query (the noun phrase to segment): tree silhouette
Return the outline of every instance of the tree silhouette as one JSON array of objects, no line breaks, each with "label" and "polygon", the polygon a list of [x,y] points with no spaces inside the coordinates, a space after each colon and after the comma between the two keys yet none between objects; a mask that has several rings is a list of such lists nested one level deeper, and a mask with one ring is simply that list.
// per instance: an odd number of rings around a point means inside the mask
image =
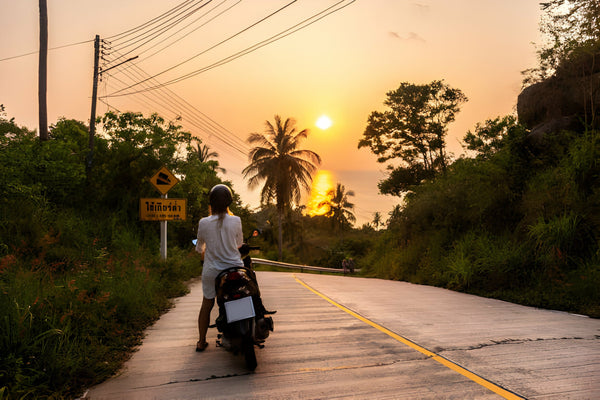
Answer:
[{"label": "tree silhouette", "polygon": [[210,164],[212,169],[219,172],[226,173],[225,169],[219,166],[218,160],[212,160],[219,157],[219,154],[216,152],[211,150],[209,146],[200,142],[198,142],[194,148],[194,153],[198,158],[201,163],[206,163]]},{"label": "tree silhouette", "polygon": [[295,129],[295,120],[288,118],[282,123],[281,116],[275,115],[275,125],[266,120],[264,133],[251,133],[247,141],[256,147],[251,149],[249,156],[250,163],[243,171],[244,177],[249,178],[248,184],[251,189],[256,187],[264,180],[264,185],[261,191],[261,203],[265,205],[274,203],[277,209],[279,230],[278,235],[279,261],[282,257],[282,221],[285,210],[293,205],[299,203],[302,189],[309,190],[313,175],[321,161],[319,155],[312,151],[299,149],[300,141],[306,138],[309,132],[305,129],[299,132]]},{"label": "tree silhouette", "polygon": [[356,195],[353,191],[346,191],[345,187],[341,183],[337,183],[336,188],[329,191],[328,194],[328,199],[321,203],[320,206],[324,205],[328,206],[329,210],[324,216],[331,218],[333,226],[342,231],[344,227],[356,221],[356,218],[353,212],[354,204],[349,201],[349,197]]},{"label": "tree silhouette", "polygon": [[438,79],[427,84],[420,85],[404,82],[397,89],[387,93],[387,100],[383,103],[390,108],[383,112],[372,112],[368,119],[368,124],[358,145],[359,148],[369,147],[381,163],[391,160],[397,160],[402,164],[396,167],[388,166],[390,173],[389,178],[379,183],[380,193],[400,196],[424,180],[434,178],[437,174],[446,170],[448,159],[445,148],[445,140],[448,124],[454,121],[462,103],[467,101],[466,96],[458,89],[453,88]]},{"label": "tree silhouette", "polygon": [[383,225],[382,216],[380,212],[375,212],[373,216],[373,220],[372,223],[375,230],[376,230],[380,227],[379,226]]}]

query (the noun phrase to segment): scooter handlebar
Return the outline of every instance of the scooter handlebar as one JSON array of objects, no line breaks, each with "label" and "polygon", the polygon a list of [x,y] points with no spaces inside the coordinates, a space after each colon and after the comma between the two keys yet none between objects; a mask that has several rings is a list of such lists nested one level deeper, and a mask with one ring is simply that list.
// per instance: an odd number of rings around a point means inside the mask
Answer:
[{"label": "scooter handlebar", "polygon": [[250,246],[246,244],[243,244],[239,249],[240,254],[245,255],[249,254],[250,251],[255,250],[260,250],[260,247],[256,246]]}]

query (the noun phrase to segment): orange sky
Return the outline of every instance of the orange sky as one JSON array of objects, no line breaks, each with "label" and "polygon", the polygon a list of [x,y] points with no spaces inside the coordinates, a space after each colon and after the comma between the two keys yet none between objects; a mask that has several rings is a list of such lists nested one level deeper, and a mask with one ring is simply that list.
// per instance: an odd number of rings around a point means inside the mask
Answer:
[{"label": "orange sky", "polygon": [[[245,203],[257,207],[258,191],[248,192],[240,171],[247,165],[243,142],[250,132],[262,131],[265,120],[272,120],[275,114],[296,119],[298,127],[312,130],[304,146],[321,154],[324,169],[332,171],[335,180],[356,193],[354,200],[359,225],[371,220],[376,210],[385,216],[397,202],[395,198],[377,195],[377,181],[385,177],[384,168],[367,149],[358,150],[357,146],[370,112],[384,109],[385,94],[403,82],[424,83],[439,79],[462,90],[469,99],[450,128],[447,140],[449,150],[458,155],[462,151],[459,141],[478,122],[514,111],[522,79],[520,71],[536,65],[535,48],[532,42],[539,42],[538,24],[540,14],[538,0],[357,0],[347,7],[299,31],[235,60],[168,87],[173,92],[220,125],[223,129],[199,126],[195,114],[176,105],[165,106],[173,94],[163,91],[104,99],[112,106],[122,111],[157,111],[168,120],[181,114],[183,125],[219,153],[221,163]],[[105,38],[136,27],[179,4],[184,0],[105,0],[101,2],[62,0],[48,1],[50,48],[92,39],[96,33]],[[154,41],[132,53],[144,52],[136,62],[141,74],[156,74],[208,49],[290,2],[278,0],[213,0],[193,17],[179,24],[170,34],[214,7],[213,12],[179,34],[183,34],[202,23],[206,25],[151,58],[147,57],[170,41],[146,51]],[[50,124],[62,116],[88,122],[90,110],[93,45],[89,43],[49,52],[48,111]],[[298,0],[271,18],[175,69],[156,77],[161,83],[187,74],[262,41],[339,2],[327,0]],[[5,104],[8,115],[29,128],[37,128],[37,55],[0,61],[0,103]],[[0,60],[38,50],[38,2],[34,0],[0,0]],[[100,83],[99,94],[105,96],[122,87],[128,73],[115,69]],[[324,113],[332,119],[333,126],[325,131],[317,128],[314,122]],[[228,8],[233,7],[209,23],[208,18]],[[109,107],[99,102],[98,114],[104,113]],[[234,145],[236,150],[219,139],[220,135]]]}]

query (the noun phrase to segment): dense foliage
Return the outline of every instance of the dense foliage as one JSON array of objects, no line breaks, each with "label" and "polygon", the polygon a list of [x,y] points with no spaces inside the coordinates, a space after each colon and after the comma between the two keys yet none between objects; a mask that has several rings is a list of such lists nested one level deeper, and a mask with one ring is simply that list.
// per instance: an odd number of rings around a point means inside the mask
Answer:
[{"label": "dense foliage", "polygon": [[[169,298],[184,294],[187,289],[183,282],[201,274],[201,262],[191,246],[198,219],[207,213],[206,193],[214,184],[222,182],[216,174],[215,161],[202,161],[198,152],[191,151],[192,137],[178,126],[165,121],[157,115],[147,117],[134,113],[108,113],[101,118],[104,133],[96,138],[91,169],[86,171],[86,158],[88,154],[88,129],[82,122],[62,119],[51,127],[48,141],[40,141],[33,132],[16,124],[2,109],[0,113],[0,183],[3,189],[0,193],[0,399],[74,397],[81,389],[113,374],[140,339],[142,331],[169,306]],[[159,222],[140,222],[138,213],[139,197],[159,197],[148,180],[163,164],[182,179],[169,193],[171,198],[183,197],[188,199],[188,220],[168,223],[169,253],[167,261],[161,261],[159,255]],[[248,212],[240,207],[238,198],[233,209],[247,221]]]},{"label": "dense foliage", "polygon": [[[391,112],[372,114],[361,146],[368,146],[384,161],[401,156],[403,165],[391,169],[390,177],[380,185],[382,193],[405,194],[404,203],[391,212],[384,230],[381,214],[375,214],[373,224],[351,230],[350,193],[341,184],[332,195],[331,216],[304,216],[301,207],[291,208],[307,175],[301,172],[286,200],[268,206],[279,195],[274,185],[265,186],[264,207],[255,214],[242,207],[236,195],[232,212],[241,216],[246,235],[257,226],[262,232],[256,243],[264,249],[263,257],[302,264],[341,268],[343,258],[352,258],[366,276],[430,284],[546,308],[566,310],[600,318],[600,134],[598,130],[597,81],[600,36],[598,28],[598,0],[550,0],[542,6],[552,14],[543,27],[552,39],[540,52],[540,67],[529,72],[534,81],[576,70],[591,78],[580,130],[552,132],[534,140],[513,116],[501,117],[479,124],[463,138],[469,156],[450,162],[444,150],[446,128],[466,97],[437,80],[428,85],[405,84],[388,94]],[[201,263],[191,244],[199,217],[207,215],[207,192],[219,180],[216,156],[176,125],[154,115],[108,113],[101,118],[102,132],[97,138],[89,166],[88,127],[79,121],[63,119],[50,128],[49,140],[40,141],[33,132],[9,119],[0,104],[0,372],[0,400],[28,398],[71,398],[115,372],[147,327],[170,305],[169,298],[186,293],[185,281],[200,275]],[[169,260],[159,260],[159,223],[139,221],[139,198],[158,196],[148,180],[163,164],[182,179],[169,193],[169,197],[188,199],[188,220],[168,224]],[[279,143],[293,152],[305,134],[277,118],[267,131],[287,133]],[[258,156],[247,172],[256,179],[276,179],[265,174],[271,170],[289,175],[289,169],[262,168]],[[278,150],[267,134],[255,136],[255,156]],[[299,165],[312,170],[305,159]],[[411,112],[402,115],[400,104]]]},{"label": "dense foliage", "polygon": [[481,152],[476,158],[462,158],[453,163],[444,175],[415,187],[407,197],[404,208],[398,207],[389,220],[387,230],[362,263],[367,275],[441,286],[540,307],[564,310],[600,317],[600,141],[599,131],[573,132],[559,132],[546,136],[542,143],[530,142],[525,129],[515,124],[506,129],[507,118],[487,122],[497,126],[478,130],[484,134],[494,130],[507,133],[493,143],[499,150],[490,156],[489,143],[481,146]]},{"label": "dense foliage", "polygon": [[[566,61],[572,61],[597,52],[600,39],[600,0],[548,0],[540,3],[543,11],[540,30],[543,35],[543,42],[538,45],[538,65],[534,68],[524,71],[526,84],[550,78],[565,67]],[[575,63],[579,67],[583,67],[579,63]]]},{"label": "dense foliage", "polygon": [[[541,307],[570,311],[600,317],[600,146],[599,115],[600,71],[597,60],[600,55],[599,0],[549,0],[540,4],[544,13],[540,26],[545,39],[538,53],[539,66],[527,71],[526,85],[536,81],[537,97],[521,108],[528,116],[519,121],[529,126],[520,126],[514,116],[498,117],[477,126],[463,138],[468,156],[455,161],[439,175],[418,174],[423,168],[396,170],[380,186],[381,192],[396,194],[406,193],[403,204],[393,211],[386,230],[361,263],[366,275],[436,285]],[[383,146],[387,137],[395,133],[395,126],[382,124],[378,132],[384,139],[372,138],[370,142]],[[555,124],[562,116],[573,122],[567,125]],[[409,134],[420,133],[420,127],[416,123]],[[390,185],[401,181],[404,185]]]}]

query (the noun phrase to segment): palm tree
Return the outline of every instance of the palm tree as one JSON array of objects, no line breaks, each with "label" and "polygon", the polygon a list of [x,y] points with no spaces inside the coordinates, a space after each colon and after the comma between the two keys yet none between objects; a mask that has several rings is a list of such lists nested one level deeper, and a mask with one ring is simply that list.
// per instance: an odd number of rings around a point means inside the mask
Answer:
[{"label": "palm tree", "polygon": [[354,204],[349,201],[349,197],[354,196],[355,195],[354,191],[346,191],[345,187],[341,183],[337,183],[336,188],[329,191],[328,194],[328,199],[319,205],[328,205],[329,211],[324,215],[332,219],[332,224],[342,230],[344,226],[356,221],[356,218],[353,212]]},{"label": "palm tree", "polygon": [[214,171],[218,171],[223,173],[227,173],[225,169],[219,166],[218,160],[210,160],[213,158],[217,159],[220,155],[216,152],[211,150],[209,146],[205,144],[198,142],[195,149],[195,153],[202,164],[203,163],[209,163],[211,167]]},{"label": "palm tree", "polygon": [[375,212],[374,215],[372,223],[374,227],[375,230],[377,230],[381,224],[382,225],[383,225],[382,216],[380,212]]},{"label": "palm tree", "polygon": [[288,118],[283,123],[280,116],[275,115],[275,125],[266,120],[266,129],[264,133],[251,133],[247,141],[255,146],[249,153],[250,164],[242,171],[245,178],[249,177],[248,185],[250,189],[257,187],[261,181],[265,181],[261,193],[261,204],[268,204],[274,203],[277,209],[278,217],[278,234],[279,260],[282,260],[282,221],[285,210],[300,201],[301,190],[309,190],[313,175],[321,161],[319,155],[312,151],[298,149],[301,140],[306,138],[309,132],[305,129],[299,132],[295,129],[295,120]]}]

